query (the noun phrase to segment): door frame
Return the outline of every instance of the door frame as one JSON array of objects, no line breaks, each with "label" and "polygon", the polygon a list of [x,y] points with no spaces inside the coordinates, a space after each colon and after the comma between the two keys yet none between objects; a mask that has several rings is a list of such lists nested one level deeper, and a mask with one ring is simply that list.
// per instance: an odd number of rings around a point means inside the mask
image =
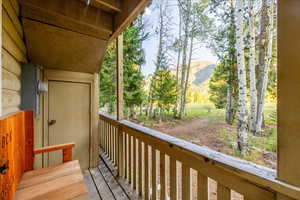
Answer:
[{"label": "door frame", "polygon": [[[80,72],[74,72],[58,70],[54,70],[46,69],[44,72],[44,82],[48,85],[48,81],[59,81],[68,82],[85,83],[89,84],[90,88],[90,128],[89,133],[90,131],[89,140],[89,167],[91,168],[97,166],[99,159],[99,140],[98,123],[99,119],[98,115],[99,105],[99,75],[95,73],[95,74],[84,73]],[[48,92],[43,93],[43,111],[44,109],[43,116],[43,146],[48,146],[49,144],[48,135],[49,137],[48,124],[48,115],[49,111],[48,110],[49,106],[48,97]],[[44,155],[43,160],[43,165],[44,167],[48,166],[48,155]]]}]

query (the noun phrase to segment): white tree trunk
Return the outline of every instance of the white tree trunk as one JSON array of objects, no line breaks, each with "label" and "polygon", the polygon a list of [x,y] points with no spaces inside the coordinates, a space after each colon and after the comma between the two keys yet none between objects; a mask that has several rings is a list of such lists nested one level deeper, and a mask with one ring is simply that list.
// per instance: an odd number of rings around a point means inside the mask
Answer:
[{"label": "white tree trunk", "polygon": [[185,104],[184,90],[186,78],[187,64],[187,58],[188,40],[189,36],[188,36],[190,28],[190,23],[191,15],[190,17],[191,11],[191,5],[192,1],[190,0],[185,0],[184,3],[186,6],[185,10],[182,12],[182,16],[184,28],[184,37],[182,54],[181,81],[180,85],[181,93],[181,99],[180,108],[179,117],[181,120],[184,116]]},{"label": "white tree trunk", "polygon": [[232,88],[231,84],[230,83],[227,90],[226,105],[226,121],[227,123],[232,125],[232,124],[234,120],[234,116],[233,103]]},{"label": "white tree trunk", "polygon": [[179,10],[179,33],[178,40],[180,45],[179,45],[177,61],[176,72],[176,102],[174,108],[174,117],[177,117],[178,113],[177,114],[178,110],[179,94],[179,70],[181,63],[180,64],[181,58],[180,60],[181,56],[182,44],[181,39],[182,23],[181,9],[180,6],[178,6]]},{"label": "white tree trunk", "polygon": [[268,34],[267,49],[267,53],[265,58],[265,62],[263,70],[262,90],[261,91],[258,101],[257,116],[256,128],[255,133],[260,135],[261,131],[262,124],[263,118],[263,112],[265,101],[265,97],[268,81],[268,74],[271,62],[272,57],[273,39],[273,34],[274,14],[274,2],[273,0],[269,0],[268,3],[268,15],[269,17],[267,30]]},{"label": "white tree trunk", "polygon": [[235,15],[236,25],[236,41],[237,59],[238,81],[238,86],[239,90],[238,95],[238,126],[237,130],[238,134],[238,146],[241,153],[244,156],[247,151],[248,141],[247,126],[247,111],[246,106],[247,108],[246,99],[246,75],[244,57],[244,33],[243,29],[244,25],[244,18],[243,14],[244,4],[244,0],[237,0],[236,3]]},{"label": "white tree trunk", "polygon": [[249,25],[249,48],[250,50],[249,55],[249,59],[250,79],[250,128],[251,132],[255,132],[255,128],[257,115],[257,100],[256,79],[256,63],[255,59],[256,55],[255,42],[255,25],[254,4],[254,0],[249,0],[249,18],[250,16]]}]

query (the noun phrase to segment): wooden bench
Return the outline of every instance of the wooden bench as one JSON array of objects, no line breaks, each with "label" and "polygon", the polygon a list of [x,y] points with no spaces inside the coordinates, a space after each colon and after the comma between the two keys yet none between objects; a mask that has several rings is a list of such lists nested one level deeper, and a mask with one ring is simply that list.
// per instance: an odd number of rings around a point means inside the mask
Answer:
[{"label": "wooden bench", "polygon": [[[84,179],[80,167],[79,162],[76,160],[72,161],[72,148],[76,145],[73,143],[47,147],[34,150],[34,144],[33,140],[34,136],[34,115],[32,111],[21,111],[5,117],[0,118],[0,175],[0,200],[10,200],[14,199],[19,200],[61,200],[70,199],[79,200],[88,199],[88,195]],[[63,157],[62,164],[45,168],[33,170],[34,160],[35,155],[59,150],[62,151]]]}]

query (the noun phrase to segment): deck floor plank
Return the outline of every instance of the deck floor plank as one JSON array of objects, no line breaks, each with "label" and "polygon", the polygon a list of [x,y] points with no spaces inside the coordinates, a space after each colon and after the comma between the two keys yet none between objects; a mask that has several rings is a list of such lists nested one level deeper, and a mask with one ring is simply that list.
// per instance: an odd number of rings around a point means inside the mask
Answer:
[{"label": "deck floor plank", "polygon": [[123,189],[116,180],[115,178],[110,171],[105,165],[105,162],[104,164],[102,159],[101,162],[99,166],[98,167],[104,178],[114,195],[116,199],[121,200],[129,200],[128,196],[127,195],[124,191]]},{"label": "deck floor plank", "polygon": [[99,192],[101,199],[106,200],[115,200],[115,198],[112,193],[110,189],[105,181],[105,180],[100,172],[98,168],[92,168],[94,169],[90,169],[91,174],[94,181]]},{"label": "deck floor plank", "polygon": [[138,196],[137,192],[133,190],[132,186],[128,183],[125,179],[117,177],[117,169],[114,165],[111,160],[108,159],[108,158],[102,149],[100,149],[100,159],[110,171],[112,174],[117,180],[121,187],[125,190],[127,195],[128,195],[129,199],[134,200],[138,200],[143,198],[139,196]]},{"label": "deck floor plank", "polygon": [[91,200],[102,200],[100,196],[100,194],[97,190],[96,186],[89,170],[86,170],[84,173],[84,178],[87,185],[89,195],[90,199]]},{"label": "deck floor plank", "polygon": [[106,155],[102,149],[99,153],[100,158],[100,162],[98,167],[84,171],[84,177],[85,181],[88,188],[89,196],[91,200],[138,200],[142,199],[132,188],[125,179],[121,178],[117,176],[118,172],[117,169],[111,160]]}]

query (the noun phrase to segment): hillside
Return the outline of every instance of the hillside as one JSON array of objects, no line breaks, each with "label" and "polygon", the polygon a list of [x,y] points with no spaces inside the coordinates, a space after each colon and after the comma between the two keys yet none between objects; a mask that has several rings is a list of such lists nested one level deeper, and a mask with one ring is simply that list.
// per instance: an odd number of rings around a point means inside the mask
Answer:
[{"label": "hillside", "polygon": [[[189,84],[196,86],[198,86],[205,83],[206,82],[208,82],[216,66],[214,62],[208,61],[192,61],[191,64],[189,80]],[[176,74],[176,69],[173,69],[172,72],[175,76]],[[179,69],[179,78],[181,75],[181,69]]]},{"label": "hillside", "polygon": [[[190,86],[188,92],[188,96],[190,96],[190,102],[197,102],[201,101],[202,102],[207,101],[208,97],[209,81],[215,69],[216,65],[216,63],[209,61],[192,61],[190,70],[189,83]],[[148,90],[150,82],[149,81],[151,77],[152,76],[150,76],[146,78],[146,80],[145,89]],[[172,69],[171,72],[174,75],[176,75],[176,69]],[[181,67],[179,70],[179,79],[181,76]],[[200,95],[201,97],[198,96]]]}]

